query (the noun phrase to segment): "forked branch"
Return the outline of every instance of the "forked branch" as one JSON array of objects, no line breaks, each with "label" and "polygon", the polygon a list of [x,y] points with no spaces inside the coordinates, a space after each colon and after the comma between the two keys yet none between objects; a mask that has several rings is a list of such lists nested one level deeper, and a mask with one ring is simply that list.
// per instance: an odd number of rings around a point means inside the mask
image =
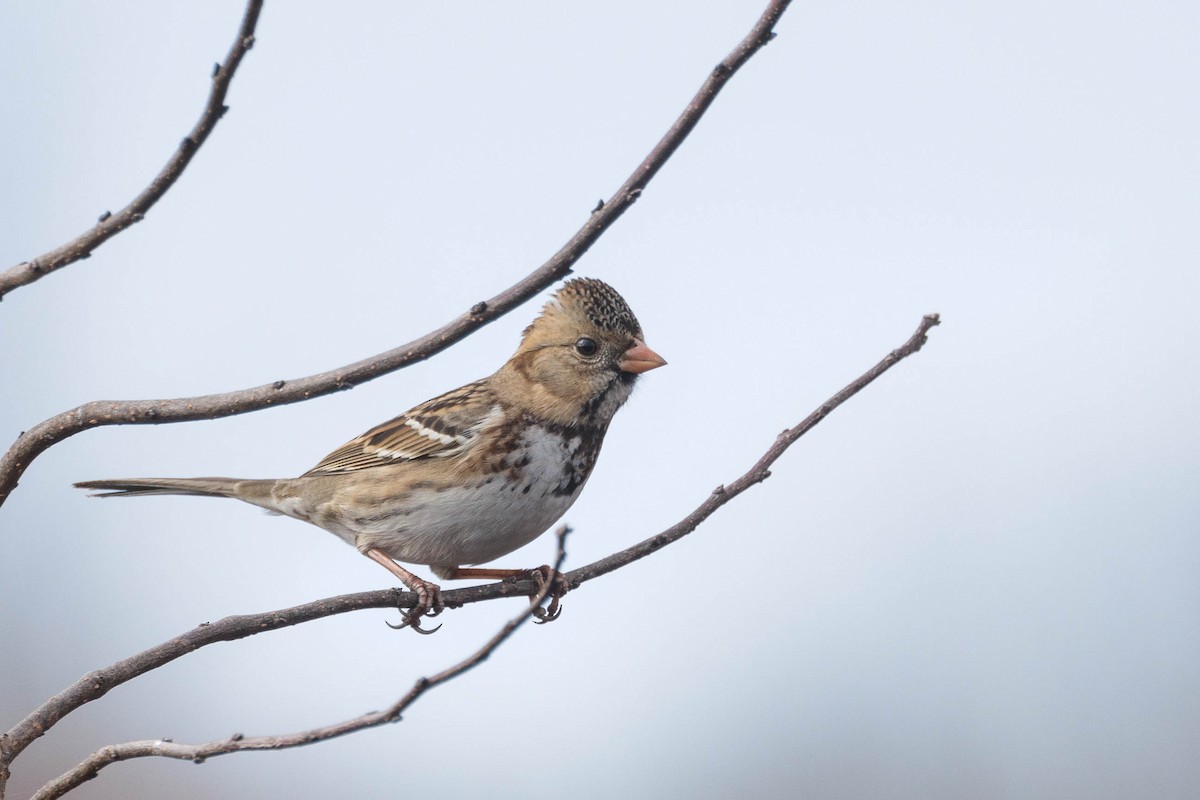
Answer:
[{"label": "forked branch", "polygon": [[195,745],[187,745],[161,740],[137,741],[105,746],[71,770],[45,785],[34,794],[32,800],[49,800],[60,797],[85,782],[97,776],[100,770],[114,762],[150,756],[168,757],[202,763],[209,757],[247,750],[281,750],[314,743],[389,723],[400,721],[402,713],[429,690],[456,678],[484,661],[539,609],[550,590],[565,558],[565,539],[571,530],[565,525],[558,529],[556,558],[549,578],[531,600],[529,606],[509,621],[481,647],[464,659],[432,676],[419,678],[407,692],[384,710],[371,712],[346,721],[309,730],[280,736],[246,737],[238,733],[226,739]]}]

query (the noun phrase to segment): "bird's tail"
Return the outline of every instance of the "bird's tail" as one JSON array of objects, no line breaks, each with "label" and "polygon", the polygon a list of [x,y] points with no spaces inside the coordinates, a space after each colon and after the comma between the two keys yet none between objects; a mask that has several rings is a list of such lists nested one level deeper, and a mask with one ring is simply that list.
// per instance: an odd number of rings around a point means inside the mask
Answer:
[{"label": "bird's tail", "polygon": [[271,503],[271,490],[277,481],[271,480],[249,480],[219,477],[199,478],[151,478],[98,480],[80,482],[73,485],[78,488],[96,490],[92,496],[105,497],[123,497],[157,495],[183,495],[234,498],[269,508]]}]

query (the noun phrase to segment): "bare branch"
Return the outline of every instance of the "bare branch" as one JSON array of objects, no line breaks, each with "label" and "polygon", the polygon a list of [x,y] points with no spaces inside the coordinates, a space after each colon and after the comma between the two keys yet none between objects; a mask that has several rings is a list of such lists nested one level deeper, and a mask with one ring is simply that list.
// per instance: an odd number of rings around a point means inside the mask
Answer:
[{"label": "bare branch", "polygon": [[[338,614],[370,608],[410,607],[417,601],[414,593],[391,590],[382,590],[333,597],[278,611],[230,617],[197,628],[108,667],[86,675],[35,710],[0,739],[0,773],[34,740],[68,714],[107,693],[112,688],[211,643],[233,640]],[[716,490],[680,522],[631,547],[564,575],[572,589],[642,558],[687,535],[723,505],[770,476],[769,467],[793,444],[834,410],[902,360],[922,349],[929,330],[941,322],[937,314],[926,315],[911,338],[820,406],[796,426],[782,432],[764,454],[745,474]],[[540,589],[531,581],[494,583],[443,592],[443,598],[448,608],[505,597],[528,596]],[[160,755],[179,757],[161,751],[166,742],[139,742],[121,746],[143,749],[125,756]],[[82,769],[94,759],[106,760],[107,747],[71,772]]]},{"label": "bare branch", "polygon": [[253,46],[255,29],[262,6],[262,0],[249,0],[238,33],[223,63],[217,65],[212,76],[212,86],[200,119],[180,143],[175,152],[149,185],[131,202],[115,214],[105,212],[94,226],[74,239],[55,249],[0,273],[0,299],[13,289],[32,283],[50,273],[75,262],[90,257],[95,248],[122,231],[141,221],[149,210],[175,183],[228,109],[224,102],[229,86],[244,55]]},{"label": "bare branch", "polygon": [[731,483],[717,487],[707,499],[684,519],[660,533],[631,547],[566,574],[569,586],[573,588],[579,583],[598,577],[642,558],[681,538],[694,530],[716,510],[752,486],[765,480],[771,475],[769,468],[793,443],[819,423],[833,411],[902,360],[919,351],[926,341],[928,330],[941,323],[939,314],[928,314],[923,317],[916,331],[904,344],[891,352],[873,367],[833,396],[797,425],[780,433],[773,444],[751,469]]},{"label": "bare branch", "polygon": [[610,200],[597,208],[579,231],[543,265],[495,298],[475,304],[469,311],[431,333],[379,355],[340,368],[292,381],[281,380],[245,390],[181,399],[127,401],[94,401],[47,419],[20,435],[0,460],[0,505],[7,498],[32,460],[59,441],[93,427],[126,424],[156,424],[218,418],[299,402],[348,388],[431,357],[524,302],[569,273],[572,266],[633,203],[698,122],[727,81],[744,63],[775,36],[771,29],[789,5],[790,0],[773,0],[750,32],[712,72],[674,124]]},{"label": "bare branch", "polygon": [[75,767],[42,787],[33,796],[33,800],[51,800],[59,797],[98,775],[99,770],[115,762],[150,756],[168,757],[201,763],[212,757],[247,750],[279,750],[315,743],[369,728],[400,721],[402,713],[428,691],[461,675],[489,658],[540,606],[552,588],[565,558],[565,539],[571,530],[565,524],[558,529],[556,558],[549,577],[531,600],[529,606],[509,621],[481,647],[463,660],[432,676],[419,678],[409,691],[384,710],[371,712],[352,719],[296,733],[276,736],[247,737],[237,734],[225,739],[193,745],[179,744],[163,740],[144,740],[106,746],[97,751]]}]

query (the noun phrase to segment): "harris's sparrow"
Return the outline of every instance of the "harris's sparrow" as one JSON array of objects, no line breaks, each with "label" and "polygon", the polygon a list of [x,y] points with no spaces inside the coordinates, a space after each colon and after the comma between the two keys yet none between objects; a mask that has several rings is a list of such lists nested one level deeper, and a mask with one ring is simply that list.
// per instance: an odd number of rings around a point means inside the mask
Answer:
[{"label": "harris's sparrow", "polygon": [[572,279],[556,293],[525,332],[516,352],[496,373],[428,401],[348,442],[298,478],[251,480],[224,478],[98,480],[78,483],[79,488],[102,490],[101,496],[190,495],[233,498],[311,523],[331,532],[389,570],[420,599],[405,620],[419,631],[419,616],[441,609],[440,589],[396,563],[427,565],[438,578],[509,578],[532,571],[461,566],[489,562],[527,544],[550,527],[572,505],[591,472],[610,421],[631,392],[639,374],[667,363],[643,342],[642,328],[622,297],[608,285],[596,279]]}]

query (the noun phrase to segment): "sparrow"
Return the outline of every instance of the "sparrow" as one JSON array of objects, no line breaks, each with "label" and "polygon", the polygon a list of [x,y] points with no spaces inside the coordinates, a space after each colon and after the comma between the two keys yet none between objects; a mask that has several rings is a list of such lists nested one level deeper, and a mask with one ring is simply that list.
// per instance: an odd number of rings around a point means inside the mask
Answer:
[{"label": "sparrow", "polygon": [[[552,570],[545,566],[529,570],[469,566],[488,563],[531,542],[555,523],[575,502],[592,471],[610,421],[631,394],[639,375],[667,363],[645,344],[641,326],[622,296],[602,281],[578,277],[563,284],[524,332],[515,354],[492,375],[433,398],[345,443],[300,477],[279,479],[197,478],[98,479],[74,484],[102,496],[185,495],[234,498],[328,530],[388,570],[419,598],[402,623],[426,634],[419,619],[442,611],[440,586],[418,576],[400,564],[427,566],[437,579],[511,579],[531,576],[542,586]],[[555,587],[550,608],[552,619],[565,586]]]}]

